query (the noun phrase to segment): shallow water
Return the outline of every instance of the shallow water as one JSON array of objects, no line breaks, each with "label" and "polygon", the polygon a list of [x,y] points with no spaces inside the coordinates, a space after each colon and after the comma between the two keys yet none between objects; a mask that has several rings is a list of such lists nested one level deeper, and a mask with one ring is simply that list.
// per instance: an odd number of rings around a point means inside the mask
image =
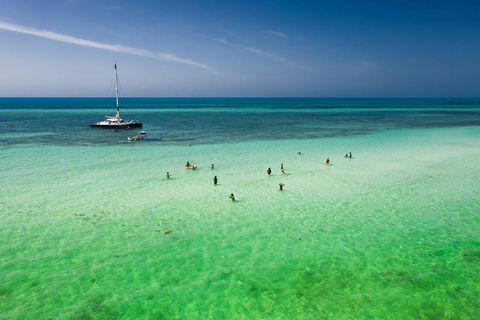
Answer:
[{"label": "shallow water", "polygon": [[[478,318],[480,307],[480,218],[480,164],[480,127],[383,130],[370,134],[302,139],[263,140],[259,138],[234,142],[213,142],[204,137],[203,143],[134,143],[114,142],[65,144],[51,142],[6,144],[0,147],[0,217],[3,222],[0,229],[0,318],[107,319],[204,319],[282,318],[311,319],[393,318],[404,319]],[[187,160],[199,167],[194,171],[181,168]],[[342,157],[349,150],[354,154],[352,159]],[[220,183],[214,187],[212,179],[216,174]],[[238,200],[233,203],[228,197],[233,192]],[[286,175],[280,174],[280,163],[284,164]],[[285,184],[284,192],[277,189],[280,182]],[[272,168],[272,176],[265,174],[268,167]],[[173,175],[169,180],[165,176],[167,170]],[[333,165],[324,164],[328,156]]]}]

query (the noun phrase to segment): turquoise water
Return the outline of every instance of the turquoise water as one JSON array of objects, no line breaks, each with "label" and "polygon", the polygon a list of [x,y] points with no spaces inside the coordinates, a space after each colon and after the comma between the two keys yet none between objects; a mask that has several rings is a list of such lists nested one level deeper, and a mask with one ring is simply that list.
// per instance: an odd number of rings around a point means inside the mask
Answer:
[{"label": "turquoise water", "polygon": [[[202,144],[245,142],[260,140],[308,139],[369,134],[386,130],[475,126],[480,125],[480,99],[330,99],[216,98],[180,99],[152,98],[128,98],[120,100],[121,116],[127,120],[134,119],[144,123],[144,127],[150,138],[163,138],[163,144],[195,143]],[[101,133],[90,128],[87,124],[103,120],[105,115],[115,115],[115,99],[100,98],[0,98],[0,145],[37,144],[77,146],[81,145],[104,144],[110,145],[125,142],[128,136],[137,132],[122,130],[118,132],[109,131]]]},{"label": "turquoise water", "polygon": [[[266,129],[267,136],[220,140],[208,133],[210,127],[197,143],[184,139],[153,143],[125,143],[122,137],[129,132],[92,131],[88,134],[114,136],[101,142],[77,140],[71,145],[51,138],[52,127],[39,132],[22,128],[16,117],[26,111],[7,108],[0,113],[10,114],[14,127],[2,126],[3,143],[0,149],[0,173],[2,184],[0,196],[0,319],[111,319],[251,319],[351,319],[355,318],[434,319],[474,319],[480,317],[480,199],[480,139],[480,126],[433,126],[431,113],[421,129],[388,127],[383,120],[383,129],[354,135],[350,132],[324,136],[324,122],[314,123],[316,137],[280,139]],[[296,118],[289,122],[287,118],[284,130],[298,131]],[[196,171],[182,169],[187,160],[198,166]],[[65,109],[48,111],[59,118],[65,117]],[[361,128],[354,115],[347,124]],[[349,150],[354,154],[352,159],[342,157]],[[214,187],[212,179],[216,174],[220,183]],[[284,191],[278,191],[278,183],[285,183]],[[229,194],[234,192],[237,202],[230,201]],[[457,121],[475,121],[475,116]],[[265,174],[268,167],[272,168],[272,176]],[[279,174],[283,162],[286,174]],[[258,121],[245,116],[244,122]],[[167,170],[173,175],[169,180],[165,176]],[[84,114],[80,109],[68,113]],[[324,165],[328,156],[332,165]],[[13,142],[11,137],[24,137]]]}]

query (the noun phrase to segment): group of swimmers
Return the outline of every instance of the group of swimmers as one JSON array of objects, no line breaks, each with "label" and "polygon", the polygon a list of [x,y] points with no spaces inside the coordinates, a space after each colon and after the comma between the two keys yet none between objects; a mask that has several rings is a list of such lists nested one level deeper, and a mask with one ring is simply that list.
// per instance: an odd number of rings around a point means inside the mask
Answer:
[{"label": "group of swimmers", "polygon": [[[196,166],[191,166],[190,162],[188,160],[185,167],[186,168],[191,168],[196,169]],[[283,163],[282,162],[280,166],[281,172],[281,174],[285,174]],[[215,175],[213,179],[214,185],[217,185],[218,181],[217,175],[216,177]],[[349,154],[345,154],[344,158],[352,158],[352,154],[350,151]],[[279,190],[282,191],[285,184],[281,183],[279,183]],[[233,193],[232,192],[229,198],[234,202],[235,198]],[[267,170],[267,174],[271,176],[272,171],[270,167]],[[330,166],[330,161],[328,157],[326,160],[326,164]],[[170,178],[171,175],[170,175],[168,171],[165,177]],[[211,169],[214,170],[214,164],[211,164]],[[303,154],[301,152],[297,152],[298,156]]]}]

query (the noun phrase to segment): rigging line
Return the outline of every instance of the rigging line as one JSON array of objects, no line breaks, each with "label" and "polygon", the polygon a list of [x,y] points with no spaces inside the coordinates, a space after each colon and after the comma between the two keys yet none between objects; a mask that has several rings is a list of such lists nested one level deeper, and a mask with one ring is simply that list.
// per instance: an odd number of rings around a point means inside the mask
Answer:
[{"label": "rigging line", "polygon": [[[120,96],[123,98],[125,98],[125,95],[124,95],[122,87],[120,81],[119,76],[118,78],[118,85]],[[124,108],[123,110],[125,110]]]},{"label": "rigging line", "polygon": [[123,89],[120,82],[120,79],[118,79],[118,85],[121,97],[124,98],[125,98],[125,96],[123,92]]},{"label": "rigging line", "polygon": [[114,95],[113,85],[114,87],[114,81],[109,83],[111,84],[110,85],[108,90],[107,93],[106,97],[111,97],[113,92]]},{"label": "rigging line", "polygon": [[[110,85],[106,95],[107,98],[112,98],[110,97],[115,96],[114,85],[115,80],[111,81],[110,80]],[[114,79],[115,75],[114,72],[110,71],[111,75],[110,77]],[[110,106],[108,109],[108,112],[110,112]]]}]

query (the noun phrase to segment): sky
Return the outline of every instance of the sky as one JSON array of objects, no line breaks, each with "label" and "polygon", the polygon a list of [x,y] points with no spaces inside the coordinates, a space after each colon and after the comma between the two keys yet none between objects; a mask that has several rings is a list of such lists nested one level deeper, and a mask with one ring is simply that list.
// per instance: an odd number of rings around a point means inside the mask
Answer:
[{"label": "sky", "polygon": [[0,97],[110,97],[113,80],[113,62],[117,62],[122,94],[128,97],[450,97],[480,97],[480,1],[352,1],[281,1],[227,1],[139,0],[135,1],[71,0],[0,0]]}]

